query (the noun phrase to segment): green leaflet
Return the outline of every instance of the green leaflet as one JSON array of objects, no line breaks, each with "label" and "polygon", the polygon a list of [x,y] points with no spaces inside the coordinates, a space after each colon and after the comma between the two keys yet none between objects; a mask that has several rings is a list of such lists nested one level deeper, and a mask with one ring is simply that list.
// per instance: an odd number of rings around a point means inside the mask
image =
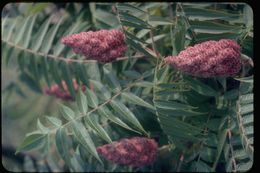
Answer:
[{"label": "green leaflet", "polygon": [[94,143],[91,138],[88,132],[82,123],[80,122],[73,121],[72,123],[73,123],[72,125],[73,131],[75,135],[78,140],[90,153],[92,155],[103,165],[103,163],[99,157],[96,150]]},{"label": "green leaflet", "polygon": [[117,21],[116,16],[111,13],[108,12],[100,9],[95,9],[97,10],[93,13],[92,14],[95,20],[96,18],[97,20],[102,22],[110,26],[111,27],[116,28],[119,24],[118,19]]},{"label": "green leaflet", "polygon": [[99,103],[98,100],[97,96],[89,89],[86,87],[86,93],[85,91],[86,95],[87,101],[90,107],[95,108],[97,107]]},{"label": "green leaflet", "polygon": [[186,77],[185,80],[191,87],[194,90],[200,94],[207,96],[216,96],[218,95],[217,91],[216,91],[209,86],[197,80],[193,79],[189,77]]},{"label": "green leaflet", "polygon": [[180,109],[195,109],[196,107],[191,106],[187,104],[181,103],[174,101],[167,101],[157,100],[155,101],[156,107],[163,109],[173,110]]},{"label": "green leaflet", "polygon": [[69,121],[70,121],[74,120],[75,114],[73,110],[72,110],[68,107],[64,105],[60,104],[60,111],[65,119]]},{"label": "green leaflet", "polygon": [[125,105],[120,102],[115,102],[117,101],[113,100],[110,103],[110,104],[114,110],[122,115],[124,115],[125,120],[126,119],[137,128],[144,133],[147,134],[147,133],[143,128],[142,126],[134,115]]},{"label": "green leaflet", "polygon": [[24,48],[28,48],[31,38],[32,34],[32,30],[36,19],[37,18],[37,14],[31,17],[33,19],[30,19],[30,23],[27,28],[27,29],[24,34],[23,38],[20,43],[20,45],[24,47]]},{"label": "green leaflet", "polygon": [[47,134],[49,131],[49,129],[42,124],[38,118],[37,120],[37,127],[43,134]]},{"label": "green leaflet", "polygon": [[52,18],[52,16],[50,16],[41,26],[38,31],[33,42],[32,43],[32,50],[36,52],[39,50],[42,44],[43,40],[44,39],[50,24],[50,22]]},{"label": "green leaflet", "polygon": [[224,24],[211,21],[190,21],[191,29],[192,29],[196,32],[205,33],[217,34],[231,32],[240,32],[241,28],[242,30],[241,26],[234,25],[228,24]]},{"label": "green leaflet", "polygon": [[128,38],[127,37],[126,41],[128,44],[138,51],[151,58],[155,58],[155,56],[151,54],[144,48],[143,48],[141,44],[137,43],[132,40]]},{"label": "green leaflet", "polygon": [[148,12],[141,10],[141,9],[127,3],[117,3],[117,5],[116,5],[118,9],[118,10],[123,11],[129,11],[135,13],[141,13],[139,12],[144,13],[146,14]]},{"label": "green leaflet", "polygon": [[253,78],[255,77],[252,75],[253,76],[239,78],[233,78],[239,81],[249,83],[253,83]]},{"label": "green leaflet", "polygon": [[113,72],[111,67],[109,70],[108,65],[109,65],[111,64],[107,64],[103,66],[104,74],[106,78],[108,83],[111,87],[113,90],[114,91],[118,92],[122,89],[120,85],[119,81],[115,74]]},{"label": "green leaflet", "polygon": [[14,21],[6,35],[7,35],[6,40],[7,41],[11,41],[14,39],[12,37],[13,31],[15,28],[20,18],[16,18],[15,21]]},{"label": "green leaflet", "polygon": [[88,104],[87,99],[85,95],[82,91],[83,90],[79,89],[76,99],[77,104],[81,113],[84,114],[86,114],[88,110]]},{"label": "green leaflet", "polygon": [[137,96],[131,93],[127,92],[123,92],[122,95],[122,96],[127,102],[135,104],[149,108],[153,110],[155,110],[155,108],[150,104],[144,101],[144,100]]},{"label": "green leaflet", "polygon": [[212,169],[212,171],[215,171],[217,164],[219,160],[221,154],[223,150],[224,145],[226,141],[227,135],[227,131],[229,130],[225,129],[219,132],[219,137],[217,149],[217,155],[214,162]]},{"label": "green leaflet", "polygon": [[[153,37],[154,42],[155,42],[165,37],[167,35],[165,34],[159,34],[161,35],[157,35]],[[146,43],[151,44],[152,44],[152,38],[150,38],[146,40]]]},{"label": "green leaflet", "polygon": [[131,21],[129,22],[134,23],[141,26],[142,28],[143,26],[143,29],[147,28],[151,28],[153,27],[146,22],[128,13],[124,12],[120,12],[119,15],[119,17],[122,21],[122,19],[128,22]]},{"label": "green leaflet", "polygon": [[[124,32],[126,36],[130,39],[140,42],[144,44],[149,44],[147,43],[141,39],[137,37],[133,34],[127,31]],[[149,30],[148,31],[149,33]]]},{"label": "green leaflet", "polygon": [[22,143],[18,148],[15,153],[16,154],[22,151],[28,151],[34,149],[38,149],[36,148],[42,147],[45,142],[46,138],[47,135],[45,134],[39,133],[37,134],[32,134],[26,137]]},{"label": "green leaflet", "polygon": [[61,76],[58,69],[59,69],[59,64],[58,64],[59,62],[53,59],[51,59],[49,63],[50,65],[50,75],[51,73],[53,80],[54,78],[55,83],[61,85],[59,86],[63,86],[61,84]]},{"label": "green leaflet", "polygon": [[127,71],[123,71],[123,74],[127,77],[131,78],[132,79],[139,79],[141,76],[142,75],[138,72],[134,70],[125,70]]},{"label": "green leaflet", "polygon": [[50,87],[51,83],[50,81],[49,70],[50,69],[49,64],[51,61],[48,61],[47,57],[41,57],[40,62],[40,66],[42,66],[43,75],[49,87]]},{"label": "green leaflet", "polygon": [[42,43],[41,48],[41,52],[46,53],[44,54],[48,54],[51,48],[51,47],[53,44],[54,39],[59,28],[59,27],[63,20],[63,17],[62,17],[57,24],[56,24],[50,28],[45,37],[45,38]]},{"label": "green leaflet", "polygon": [[14,44],[18,44],[19,42],[22,38],[23,37],[26,30],[28,24],[27,24],[30,18],[31,17],[25,18],[23,22],[22,21],[20,28],[19,26],[19,31],[18,29],[14,39]]},{"label": "green leaflet", "polygon": [[177,55],[180,51],[184,49],[186,29],[186,26],[184,20],[178,20],[178,25],[176,25],[173,31],[173,33],[171,33],[172,41],[172,46],[173,48],[172,53],[173,55]]},{"label": "green leaflet", "polygon": [[91,80],[90,79],[91,85],[92,83],[96,91],[96,89],[102,94],[102,98],[103,96],[105,100],[107,100],[111,98],[111,94],[109,90],[101,83],[97,81]]},{"label": "green leaflet", "polygon": [[70,148],[69,143],[69,139],[68,139],[66,134],[65,129],[61,128],[59,128],[56,133],[55,138],[56,147],[58,152],[61,157],[65,162],[68,166],[71,166],[71,162],[69,158],[71,157],[69,153]]},{"label": "green leaflet", "polygon": [[95,118],[97,117],[95,116],[99,116],[97,114],[93,113],[92,114],[88,114],[85,118],[84,116],[84,120],[85,124],[89,126],[96,131],[99,136],[103,139],[109,143],[112,143],[112,141],[107,133],[103,128],[97,121]]},{"label": "green leaflet", "polygon": [[45,116],[48,121],[53,125],[58,128],[62,125],[62,121],[59,119],[55,117]]},{"label": "green leaflet", "polygon": [[229,21],[232,20],[236,19],[242,16],[240,14],[236,14],[228,13],[223,11],[210,9],[205,8],[201,8],[193,7],[195,8],[187,7],[185,8],[184,9],[185,13],[189,18],[191,20],[195,20],[195,19],[204,21],[205,20],[220,19]]},{"label": "green leaflet", "polygon": [[152,29],[149,27],[144,25],[138,24],[124,20],[121,20],[121,24],[124,26],[127,26],[139,29]]},{"label": "green leaflet", "polygon": [[61,62],[62,77],[65,81],[69,91],[72,97],[75,98],[75,94],[76,95],[74,87],[72,74],[68,64],[65,62]]},{"label": "green leaflet", "polygon": [[107,108],[103,106],[102,108],[101,106],[101,108],[97,110],[100,115],[105,117],[111,121],[124,128],[135,132],[138,133],[139,133],[139,132],[131,128],[125,123],[120,119],[112,114],[112,112],[110,112]]}]

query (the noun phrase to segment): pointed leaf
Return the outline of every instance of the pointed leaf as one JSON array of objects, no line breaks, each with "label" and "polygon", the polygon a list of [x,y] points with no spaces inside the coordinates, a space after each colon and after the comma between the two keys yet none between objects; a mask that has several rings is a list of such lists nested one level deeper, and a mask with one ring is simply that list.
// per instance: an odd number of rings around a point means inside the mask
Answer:
[{"label": "pointed leaf", "polygon": [[90,126],[93,130],[94,129],[101,138],[110,143],[112,143],[112,141],[109,136],[100,124],[97,124],[99,123],[95,120],[96,119],[91,117],[95,117],[99,116],[94,113],[92,113],[85,117],[84,118],[85,121],[84,121],[86,125]]},{"label": "pointed leaf", "polygon": [[124,115],[124,119],[125,118],[132,124],[137,128],[143,132],[143,133],[147,134],[147,133],[143,128],[141,124],[140,124],[138,120],[134,115],[125,105],[120,102],[115,102],[117,101],[113,100],[110,103],[110,104],[114,110],[122,115]]},{"label": "pointed leaf", "polygon": [[73,124],[73,130],[75,135],[78,140],[82,145],[83,146],[87,149],[88,152],[92,155],[102,164],[103,164],[97,153],[94,143],[91,138],[88,132],[82,123],[74,121]]},{"label": "pointed leaf", "polygon": [[127,11],[127,10],[132,12],[135,13],[141,13],[139,12],[144,13],[146,14],[148,12],[141,10],[141,9],[127,3],[117,3],[117,5],[116,5],[119,10],[122,11]]},{"label": "pointed leaf", "polygon": [[28,48],[29,44],[29,43],[31,40],[32,32],[35,21],[37,17],[37,14],[33,16],[31,21],[30,22],[30,23],[28,27],[26,32],[25,30],[25,33],[23,37],[25,38],[23,40],[22,38],[22,42],[21,44],[24,48]]},{"label": "pointed leaf", "polygon": [[80,111],[82,114],[86,114],[88,110],[88,106],[87,99],[84,93],[80,90],[79,89],[76,99],[76,101]]},{"label": "pointed leaf", "polygon": [[38,148],[42,146],[43,146],[44,142],[45,142],[46,134],[43,134],[39,133],[37,134],[33,134],[26,137],[22,143],[18,148],[15,154],[16,154],[22,151],[27,151]]},{"label": "pointed leaf", "polygon": [[130,103],[136,104],[142,106],[149,108],[153,110],[155,110],[155,108],[150,104],[145,101],[139,97],[131,93],[127,92],[123,92],[122,95],[123,98]]},{"label": "pointed leaf", "polygon": [[155,58],[155,56],[154,56],[147,51],[147,50],[143,48],[141,44],[137,43],[132,40],[128,38],[126,40],[127,44],[128,44],[132,47],[138,51],[151,58]]},{"label": "pointed leaf", "polygon": [[71,166],[70,157],[71,157],[69,153],[70,149],[68,142],[69,144],[69,142],[67,138],[67,136],[65,130],[66,129],[60,128],[59,128],[56,133],[55,137],[55,141],[58,153],[68,166]]},{"label": "pointed leaf", "polygon": [[74,110],[72,110],[68,107],[62,104],[60,104],[60,112],[62,113],[63,117],[69,121],[74,120],[75,114],[73,111]]},{"label": "pointed leaf", "polygon": [[107,64],[103,66],[104,74],[106,77],[109,83],[113,90],[113,91],[117,91],[118,92],[122,89],[118,80],[116,76],[113,72],[112,69],[110,70],[105,66],[109,65]]},{"label": "pointed leaf", "polygon": [[103,107],[97,110],[100,115],[105,117],[109,119],[111,121],[126,129],[133,131],[137,133],[139,133],[139,132],[131,128],[120,119],[112,114],[107,108],[104,108],[104,105]]},{"label": "pointed leaf", "polygon": [[99,103],[98,104],[98,99],[96,95],[89,89],[86,87],[86,95],[89,106],[91,106],[93,108],[97,107]]},{"label": "pointed leaf", "polygon": [[192,89],[201,94],[207,96],[216,96],[218,95],[217,91],[216,91],[209,86],[197,80],[193,79],[189,77],[190,78],[186,78],[187,83],[190,85]]},{"label": "pointed leaf", "polygon": [[124,12],[120,12],[119,14],[119,18],[125,20],[125,21],[129,21],[133,23],[135,23],[143,27],[144,28],[151,28],[153,27],[146,22],[140,19],[139,18],[132,15],[128,13]]},{"label": "pointed leaf", "polygon": [[75,92],[74,86],[72,81],[72,77],[71,70],[69,68],[69,64],[65,63],[67,62],[62,62],[62,67],[61,69],[63,73],[62,74],[63,78],[65,81],[69,91],[72,97],[75,98],[76,93]]},{"label": "pointed leaf", "polygon": [[93,85],[95,89],[97,89],[101,94],[102,92],[102,95],[106,100],[111,98],[111,94],[109,90],[101,83],[97,81],[91,80],[90,81]]},{"label": "pointed leaf", "polygon": [[62,125],[62,121],[59,119],[55,117],[46,116],[46,118],[50,123],[56,127],[58,127],[58,128]]},{"label": "pointed leaf", "polygon": [[45,134],[49,132],[49,129],[42,124],[38,118],[37,121],[37,128],[41,131],[43,132],[41,133],[45,133]]},{"label": "pointed leaf", "polygon": [[60,25],[63,20],[63,16],[62,18],[60,18],[59,22],[53,26],[52,27],[48,32],[45,37],[42,43],[41,48],[41,52],[46,53],[44,54],[48,54],[50,49],[51,49],[52,44],[57,32]]},{"label": "pointed leaf", "polygon": [[27,17],[27,19],[26,17],[19,28],[19,30],[17,30],[17,34],[15,35],[14,44],[18,44],[21,39],[23,38],[24,34],[24,33],[26,30],[28,23],[28,22],[30,19],[30,17]]},{"label": "pointed leaf", "polygon": [[43,40],[45,37],[47,31],[49,27],[51,19],[52,19],[52,16],[50,16],[40,27],[36,35],[35,34],[35,38],[32,44],[32,50],[36,52],[37,52],[42,44]]}]

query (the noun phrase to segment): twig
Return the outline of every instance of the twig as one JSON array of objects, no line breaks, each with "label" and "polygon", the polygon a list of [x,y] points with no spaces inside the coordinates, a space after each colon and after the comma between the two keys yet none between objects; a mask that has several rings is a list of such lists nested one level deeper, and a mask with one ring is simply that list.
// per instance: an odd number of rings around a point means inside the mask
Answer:
[{"label": "twig", "polygon": [[[69,63],[69,62],[86,63],[96,63],[99,61],[95,60],[87,60],[71,59],[76,56],[74,56],[67,58],[59,56],[56,56],[52,54],[47,54],[40,52],[36,52],[31,49],[25,48],[8,41],[4,40],[2,40],[2,41],[11,46],[26,52],[36,55],[39,55],[36,57],[47,58],[58,60],[64,61]],[[116,61],[120,61],[129,59],[129,57],[120,57],[115,60]],[[147,56],[141,55],[137,55],[135,56],[130,57],[132,58],[144,58]]]}]

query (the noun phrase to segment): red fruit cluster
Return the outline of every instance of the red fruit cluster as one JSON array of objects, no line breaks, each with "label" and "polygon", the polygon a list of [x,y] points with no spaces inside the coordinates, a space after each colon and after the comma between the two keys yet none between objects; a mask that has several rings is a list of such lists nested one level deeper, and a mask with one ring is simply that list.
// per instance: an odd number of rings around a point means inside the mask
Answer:
[{"label": "red fruit cluster", "polygon": [[126,50],[127,50],[127,46],[125,43],[124,39],[125,39],[124,35],[122,31],[117,29],[114,29],[110,30],[102,30],[94,32],[92,31],[87,32],[83,32],[64,37],[61,41],[62,43],[71,47],[75,53],[82,54],[88,59],[92,59],[96,60],[100,62],[110,62],[121,56],[123,56]]},{"label": "red fruit cluster", "polygon": [[136,167],[140,167],[151,164],[155,161],[157,152],[157,144],[153,139],[142,137],[134,137],[130,139],[125,138],[120,140],[121,141],[116,141],[111,144],[108,144],[101,146],[97,148],[97,152],[107,159],[108,160],[112,161],[114,163],[122,165],[126,165]]},{"label": "red fruit cluster", "polygon": [[241,68],[240,50],[240,46],[234,41],[229,39],[222,39],[218,41],[208,41],[195,45],[184,50],[180,52],[178,56],[169,56],[165,58],[166,63],[170,64],[179,70],[191,75],[201,77],[226,76],[232,76],[238,73]]},{"label": "red fruit cluster", "polygon": [[[44,89],[44,93],[48,95],[52,95],[63,100],[73,100],[73,98],[70,94],[66,83],[64,82],[66,81],[62,81],[62,84],[63,90],[59,85],[55,84],[50,87],[51,88],[47,87]],[[77,92],[79,88],[79,86],[76,80],[74,78],[73,80],[73,86],[75,91]],[[82,86],[82,91],[85,91],[85,86]]]}]

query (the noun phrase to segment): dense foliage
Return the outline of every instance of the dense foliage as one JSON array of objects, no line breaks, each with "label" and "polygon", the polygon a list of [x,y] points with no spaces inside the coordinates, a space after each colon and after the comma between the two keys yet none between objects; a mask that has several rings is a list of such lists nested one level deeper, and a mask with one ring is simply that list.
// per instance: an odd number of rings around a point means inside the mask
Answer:
[{"label": "dense foliage", "polygon": [[[253,18],[252,10],[248,4],[178,3],[136,3],[70,3],[66,4],[32,3],[7,4],[2,13],[2,62],[8,69],[17,65],[20,81],[27,84],[30,89],[41,95],[47,95],[58,101],[58,106],[53,108],[56,112],[51,112],[47,115],[37,119],[39,112],[34,113],[38,123],[34,125],[36,130],[26,134],[25,138],[17,149],[16,154],[22,152],[36,149],[41,151],[44,164],[35,168],[27,155],[24,163],[33,170],[42,169],[52,171],[63,171],[68,170],[72,172],[95,171],[186,171],[199,172],[222,171],[228,172],[235,171],[245,171],[251,168],[253,161],[253,56]],[[188,74],[168,64],[164,59],[168,56],[176,56],[188,47],[196,45],[205,41],[221,39],[231,39],[237,42],[241,49],[240,59],[242,67],[238,73],[230,75],[214,76],[203,76]],[[158,146],[156,158],[152,164],[141,166],[139,162],[132,162],[140,167],[127,166],[114,163],[127,163],[127,160],[110,161],[97,152],[97,148],[104,145],[109,146],[119,139],[141,137],[154,139]],[[109,48],[110,57],[104,60],[95,52],[100,51],[102,36],[81,34],[79,38],[85,35],[87,42],[90,38],[101,39],[96,51],[86,50],[95,58],[88,59],[83,55],[74,53],[85,51],[86,47],[82,46],[78,49],[77,41],[69,38],[60,41],[67,36],[85,31],[98,31],[104,29],[118,29],[123,34],[127,49],[124,56],[120,53],[112,57],[113,48]],[[1,90],[3,94],[8,93],[15,90],[21,94],[18,84],[12,83]],[[35,103],[26,103],[32,107]],[[110,32],[104,31],[105,36]],[[207,57],[202,60],[207,62]],[[122,46],[125,52],[126,47]]]}]

